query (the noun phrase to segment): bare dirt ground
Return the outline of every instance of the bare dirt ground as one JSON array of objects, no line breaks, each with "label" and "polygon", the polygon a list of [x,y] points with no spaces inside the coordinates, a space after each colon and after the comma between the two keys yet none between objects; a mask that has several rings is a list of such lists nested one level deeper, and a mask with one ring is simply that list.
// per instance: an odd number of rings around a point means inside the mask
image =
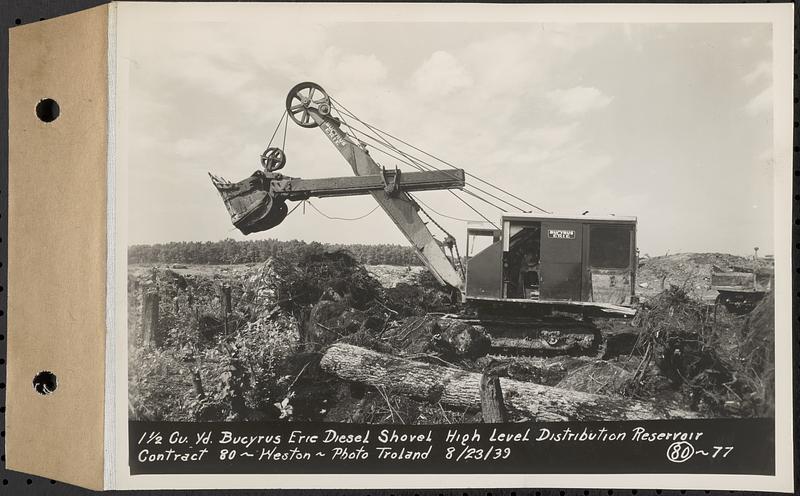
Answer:
[{"label": "bare dirt ground", "polygon": [[689,295],[702,301],[712,301],[717,297],[717,292],[711,289],[711,274],[712,270],[725,272],[747,270],[751,270],[757,266],[761,268],[774,268],[774,260],[761,258],[756,262],[753,257],[747,257],[718,253],[679,253],[663,256],[640,258],[637,276],[637,284],[636,293],[643,298],[653,297],[671,286],[675,286],[684,289]]},{"label": "bare dirt ground", "polygon": [[379,281],[384,288],[393,288],[402,283],[409,284],[418,284],[422,275],[428,270],[423,266],[405,266],[383,265],[365,265],[366,270]]}]

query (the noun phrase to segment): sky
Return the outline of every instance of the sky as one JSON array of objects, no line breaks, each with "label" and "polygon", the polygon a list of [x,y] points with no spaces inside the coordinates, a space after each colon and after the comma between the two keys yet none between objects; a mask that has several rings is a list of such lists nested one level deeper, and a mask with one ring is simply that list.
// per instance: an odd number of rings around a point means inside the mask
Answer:
[{"label": "sky", "polygon": [[[139,27],[125,56],[129,74],[127,140],[129,176],[129,244],[200,240],[277,238],[336,243],[408,243],[380,209],[360,221],[330,221],[310,208],[298,209],[277,228],[245,237],[235,230],[207,171],[237,182],[260,167],[259,158],[282,114],[287,91],[299,81],[315,81],[362,119],[550,211],[563,214],[627,215],[638,217],[638,245],[642,254],[713,252],[769,254],[773,248],[772,53],[770,24],[565,24],[545,23],[337,22],[283,23],[257,16],[243,16],[234,22],[193,22],[161,19]],[[319,129],[304,129],[290,122],[285,149],[288,161],[282,173],[307,179],[351,175],[351,169]],[[312,204],[330,216],[356,218],[376,207],[372,197],[313,199]],[[446,192],[425,192],[417,196],[438,212],[462,219],[481,219]],[[466,223],[437,216],[437,220],[463,244]],[[475,205],[491,220],[500,220],[500,211],[475,201]],[[392,160],[379,160],[387,167],[398,165]]]}]

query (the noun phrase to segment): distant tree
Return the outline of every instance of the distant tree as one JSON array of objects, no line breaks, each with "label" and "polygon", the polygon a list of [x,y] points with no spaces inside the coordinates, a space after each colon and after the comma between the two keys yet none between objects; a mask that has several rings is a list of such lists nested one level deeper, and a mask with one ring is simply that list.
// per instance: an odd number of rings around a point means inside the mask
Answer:
[{"label": "distant tree", "polygon": [[355,259],[364,264],[421,265],[412,247],[386,244],[376,245],[354,244],[350,245],[340,244],[330,244],[315,242],[308,243],[299,240],[283,241],[272,239],[237,241],[229,238],[221,241],[191,242],[176,242],[147,245],[133,245],[128,248],[128,263],[161,263],[222,264],[259,262],[271,257],[278,256],[297,261],[310,254],[328,251],[345,250],[351,253]]}]

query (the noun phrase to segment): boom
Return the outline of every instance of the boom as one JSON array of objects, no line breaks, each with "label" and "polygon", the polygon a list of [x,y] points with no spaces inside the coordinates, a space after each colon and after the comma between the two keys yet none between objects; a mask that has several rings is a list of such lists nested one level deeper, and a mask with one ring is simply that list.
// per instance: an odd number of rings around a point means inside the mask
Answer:
[{"label": "boom", "polygon": [[[330,115],[331,105],[329,97],[319,85],[309,82],[297,84],[287,96],[286,107],[290,117],[303,127],[319,127],[350,165],[355,175],[360,176],[381,174],[381,169],[371,157],[363,145],[354,143],[340,128],[339,122]],[[460,274],[444,251],[440,242],[436,240],[418,214],[419,206],[406,192],[399,191],[394,195],[388,195],[379,191],[371,191],[373,197],[410,242],[423,262],[440,283],[463,290],[464,282]],[[463,170],[460,176],[463,182]],[[444,174],[452,174],[449,170]]]},{"label": "boom", "polygon": [[341,130],[339,121],[331,116],[331,100],[322,88],[311,82],[299,84],[292,89],[286,99],[287,115],[303,128],[319,127],[349,163],[356,177],[337,177],[307,180],[285,176],[276,172],[285,165],[286,158],[282,149],[270,148],[261,157],[265,170],[258,171],[237,184],[210,174],[212,181],[221,195],[236,227],[244,234],[267,230],[279,225],[288,214],[287,201],[300,201],[315,197],[349,196],[370,194],[410,242],[421,260],[441,284],[464,291],[464,279],[444,250],[444,246],[455,241],[449,237],[443,244],[435,238],[419,215],[420,207],[408,193],[413,191],[436,190],[463,188],[465,184],[465,175],[462,169],[409,172],[381,168],[371,157],[364,144],[355,142]]},{"label": "boom", "polygon": [[330,197],[363,195],[382,192],[389,197],[401,191],[414,191],[435,190],[464,187],[464,171],[431,171],[402,173],[398,170],[381,170],[381,174],[352,177],[339,177],[307,180],[285,176],[281,174],[267,171],[257,171],[247,178],[237,183],[232,183],[220,177],[209,174],[214,184],[222,196],[235,226],[245,234],[266,230],[279,224],[285,218],[287,211],[285,202],[306,200],[312,197]]}]

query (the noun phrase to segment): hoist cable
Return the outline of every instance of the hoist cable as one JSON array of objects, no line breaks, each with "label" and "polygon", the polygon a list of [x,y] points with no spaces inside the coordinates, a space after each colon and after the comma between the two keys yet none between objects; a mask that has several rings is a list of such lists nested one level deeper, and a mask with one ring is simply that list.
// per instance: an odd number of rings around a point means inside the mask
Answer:
[{"label": "hoist cable", "polygon": [[[443,233],[454,241],[455,251],[457,259],[457,266],[462,278],[465,278],[464,268],[461,262],[456,238],[451,234],[442,226],[424,209],[419,205],[425,205],[427,208],[441,216],[455,220],[460,220],[466,222],[471,222],[465,219],[460,219],[450,216],[442,214],[433,209],[410,193],[406,194],[415,202],[420,211],[422,211],[430,221],[434,223]],[[374,142],[370,145],[380,152],[392,157],[401,162],[411,166],[420,171],[424,170],[421,166],[413,162],[408,162],[384,150],[383,147],[378,145],[379,141],[360,130],[359,130],[364,136]],[[352,137],[356,142],[366,144],[356,135],[355,128],[349,124],[336,107],[334,107],[339,117],[341,123],[345,125],[352,133]],[[383,138],[382,141],[390,147],[396,150],[396,147]],[[378,138],[380,139],[379,135],[375,133]]]},{"label": "hoist cable", "polygon": [[303,202],[299,202],[290,210],[288,212],[284,218],[287,217],[293,212],[300,206],[301,206]]},{"label": "hoist cable", "polygon": [[418,198],[409,194],[414,200],[424,206],[429,210],[442,217],[457,221],[466,222],[477,222],[471,219],[465,219],[452,216],[442,213],[434,209],[429,205]]},{"label": "hoist cable", "polygon": [[505,209],[489,201],[477,194],[465,188],[462,191],[467,194],[493,207],[501,212],[505,212]]},{"label": "hoist cable", "polygon": [[362,219],[368,216],[377,210],[380,206],[380,204],[367,213],[363,215],[357,217],[351,218],[344,218],[340,217],[330,216],[326,214],[320,210],[309,200],[305,200],[305,202],[321,215],[326,218],[331,220],[354,221]]},{"label": "hoist cable", "polygon": [[495,223],[490,220],[484,215],[470,204],[462,198],[455,194],[452,190],[448,190],[449,194],[450,193],[460,201],[476,213],[482,218],[486,221],[491,224],[497,229],[500,229]]},{"label": "hoist cable", "polygon": [[[345,134],[357,142],[364,145],[369,145],[375,150],[395,159],[420,171],[424,171],[425,169],[414,163],[403,159],[387,151],[383,148],[385,140],[382,140],[380,136],[370,136],[370,134],[360,129],[358,131],[363,134],[363,138],[371,140],[371,142],[367,143],[360,139],[356,134],[356,128],[348,123],[343,117],[341,113],[334,107],[340,119],[340,122],[346,126],[350,131],[345,130]],[[391,144],[387,145],[393,148]]]},{"label": "hoist cable", "polygon": [[[336,112],[341,123],[342,123],[349,128],[352,129],[352,125],[351,127],[349,123],[347,123],[342,114],[335,105],[330,107]],[[357,142],[361,142],[361,140],[356,136],[355,131],[354,129],[352,132],[352,138]]]},{"label": "hoist cable", "polygon": [[[459,196],[452,190],[448,190],[449,193],[466,205],[483,219],[491,224],[496,228],[499,227],[485,215],[468,202]],[[383,153],[420,170],[426,170],[423,166],[408,162],[384,150],[382,150],[380,146],[376,146],[376,144],[371,144],[375,149]],[[503,212],[503,208],[493,203],[465,188],[463,191],[472,196]],[[375,139],[362,131],[365,137],[375,141]],[[396,150],[402,154],[402,151]]]},{"label": "hoist cable", "polygon": [[[367,123],[361,120],[339,102],[336,103],[341,106],[345,111],[349,115],[362,124],[377,132],[383,133],[391,138],[412,148],[454,169],[458,169],[456,166],[415,146],[389,133]],[[551,213],[499,187],[485,180],[480,177],[465,171],[465,174],[503,193],[545,213]],[[520,208],[515,206],[515,208]]]},{"label": "hoist cable", "polygon": [[[462,278],[462,280],[466,278],[465,269],[463,261],[462,261],[458,247],[458,243],[456,242],[452,244],[455,251],[455,258],[457,261],[458,269],[461,274]],[[452,252],[451,250],[451,254],[452,256]]]},{"label": "hoist cable", "polygon": [[[382,137],[377,132],[372,131],[377,137],[377,139],[364,132],[363,130],[359,130],[365,137],[369,138],[373,141],[378,142],[383,141],[389,147],[402,155],[412,162],[410,163],[385,151],[380,149],[382,147],[374,147],[380,151],[420,170],[424,170],[423,166],[419,164],[412,158]],[[482,213],[466,201],[451,190],[446,190],[452,195],[476,213],[486,221],[499,230],[498,226]],[[346,113],[351,115],[354,119],[362,123],[368,128],[372,130],[371,126],[363,122],[342,106]],[[353,127],[343,119],[340,121],[349,128],[353,130]],[[484,201],[487,201],[479,197],[473,193],[466,191],[468,193]],[[504,210],[488,202],[487,203],[502,211]],[[449,233],[440,227],[442,231],[451,236]],[[438,224],[428,215],[428,216],[438,227]],[[434,166],[427,164],[428,166],[438,170]],[[337,110],[340,116],[342,113]]]},{"label": "hoist cable", "polygon": [[404,164],[412,167],[419,171],[423,171],[428,170],[416,164],[391,153],[385,150],[381,144],[372,137],[364,133],[363,137],[372,141],[371,143],[367,143],[377,151],[386,155]]},{"label": "hoist cable", "polygon": [[[401,154],[416,163],[419,169],[420,170],[424,170],[422,164],[433,170],[446,173],[447,171],[440,169],[433,165],[418,158],[404,152],[384,139],[382,141],[393,150]],[[472,184],[465,183],[465,187],[469,187],[485,194],[522,212],[526,212],[524,209],[487,191]],[[472,194],[477,198],[482,200],[504,213],[505,209],[494,204],[477,195]],[[366,126],[371,128],[370,125],[362,122]],[[345,124],[349,127],[352,127],[348,124]]]},{"label": "hoist cable", "polygon": [[[416,157],[411,158],[411,156],[385,140],[382,141],[392,148],[392,149],[414,161],[419,167],[423,167],[419,164],[424,164],[433,170],[446,173],[448,171],[440,169],[435,166]],[[477,186],[471,184],[468,186],[509,206],[522,212],[527,212],[523,208]],[[353,129],[353,126],[343,121],[344,124],[349,128]],[[498,209],[502,211],[506,211],[503,207]],[[362,122],[365,126],[370,127],[370,125]],[[359,130],[361,133],[366,134],[363,130]],[[464,174],[468,174],[466,170]]]},{"label": "hoist cable", "polygon": [[424,213],[433,224],[445,234],[451,238],[456,239],[451,234],[432,217],[426,210],[421,207],[422,203],[415,197],[410,194],[408,194],[415,203],[418,203],[417,208]]},{"label": "hoist cable", "polygon": [[[372,146],[375,150],[385,154],[405,164],[415,168],[420,171],[430,170],[423,166],[410,162],[384,150],[376,143],[371,143],[370,146]],[[506,211],[505,209],[473,192],[466,188],[477,188],[472,185],[465,185],[464,192],[484,202],[502,212]],[[373,140],[370,136],[365,134],[364,136]],[[435,170],[446,173],[448,171]],[[400,150],[398,153],[402,153]]]},{"label": "hoist cable", "polygon": [[[362,130],[360,130],[361,133],[375,141],[382,141],[389,147],[405,157],[412,162],[416,163],[416,161],[411,157],[379,135],[378,132],[373,131],[377,137],[377,139],[369,136]],[[476,213],[487,222],[499,229],[498,226],[482,213],[458,195],[456,195],[454,191],[448,189],[448,192]],[[337,102],[336,102],[345,112],[349,116],[361,123],[365,125],[368,129],[372,130],[372,127],[368,124],[362,121],[345,107]],[[343,119],[340,121],[345,124],[347,127],[352,129],[352,126]],[[409,164],[421,170],[423,167],[417,163],[417,165]],[[486,201],[473,193],[466,191],[470,194],[484,201]],[[502,211],[504,210],[488,202],[486,202]],[[436,167],[427,164],[428,166],[438,170]],[[337,111],[341,117],[341,112],[337,110]],[[384,151],[388,155],[392,155]],[[330,99],[334,102],[333,98]],[[396,157],[399,160],[403,161]]]},{"label": "hoist cable", "polygon": [[[370,125],[361,120],[339,102],[331,97],[331,99],[339,106],[350,116],[359,122],[377,131],[382,133],[399,142],[419,152],[452,168],[457,169],[457,167],[450,163],[415,146],[381,129]],[[465,174],[525,204],[545,213],[552,213],[510,192],[475,175],[465,171]]]},{"label": "hoist cable", "polygon": [[[376,141],[376,139],[361,130],[364,137],[373,141],[374,142],[369,144],[376,150],[405,164],[415,168],[420,171],[430,170],[423,166],[403,159],[395,155],[384,150]],[[473,185],[465,185],[464,192],[493,207],[501,212],[505,212],[505,209],[467,189],[467,187],[481,190]],[[443,171],[439,169],[434,169],[437,171],[447,173],[447,171]],[[405,155],[402,151],[395,149],[399,153]],[[453,191],[449,190],[451,194],[455,194]],[[457,196],[463,203],[465,201]],[[485,216],[481,215],[481,216],[488,221]]]},{"label": "hoist cable", "polygon": [[[370,129],[378,141],[382,142],[392,150],[397,152],[416,164],[420,170],[423,170],[423,163],[431,169],[439,171],[441,170],[401,150],[395,145],[390,142],[385,138],[369,124],[361,120],[351,112],[342,106],[347,114],[363,125]],[[344,122],[345,125],[354,130],[353,126],[348,123]],[[358,130],[363,134],[368,135],[364,130]],[[457,177],[452,174],[453,179]]]},{"label": "hoist cable", "polygon": [[[268,149],[271,145],[284,119],[287,115],[287,111],[285,109],[271,137],[267,146]],[[287,124],[288,122],[288,117],[287,119]],[[284,145],[285,147],[285,143],[284,141]],[[284,137],[285,139],[285,134]]]},{"label": "hoist cable", "polygon": [[285,157],[286,145],[286,139],[288,131],[288,119],[289,121],[288,115],[284,122],[283,141],[282,145],[282,149],[284,153],[284,157]]}]

